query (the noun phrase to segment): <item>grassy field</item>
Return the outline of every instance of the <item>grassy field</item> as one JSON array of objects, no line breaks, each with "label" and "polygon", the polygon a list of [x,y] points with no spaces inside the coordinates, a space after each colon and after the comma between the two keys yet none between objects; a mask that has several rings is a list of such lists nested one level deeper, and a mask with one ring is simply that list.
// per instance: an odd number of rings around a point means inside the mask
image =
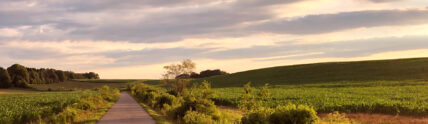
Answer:
[{"label": "grassy field", "polygon": [[48,84],[32,84],[29,86],[36,90],[42,91],[46,91],[50,89],[52,91],[63,91],[80,90],[91,89],[100,88],[105,85],[109,86],[109,87],[121,89],[121,88],[125,88],[128,81],[116,82],[104,82],[97,80],[93,80],[91,81],[96,81],[97,83],[92,82],[74,81],[67,81],[58,83]]},{"label": "grassy field", "polygon": [[[240,95],[244,92],[242,86],[248,82],[257,87],[269,82],[270,86],[271,99],[263,102],[264,106],[269,106],[284,105],[288,103],[311,105],[319,112],[331,112],[336,111],[352,113],[362,112],[365,113],[377,113],[411,115],[428,115],[428,58],[415,58],[413,59],[381,60],[373,61],[341,62],[337,62],[284,66],[260,69],[241,72],[231,74],[192,80],[193,83],[205,80],[209,81],[219,96],[215,99],[216,103],[221,105],[236,106],[239,102]],[[155,85],[158,84],[158,80],[149,80],[144,83]]]},{"label": "grassy field", "polygon": [[[370,113],[400,114],[409,115],[428,115],[428,82],[400,81],[372,81],[368,82],[348,82],[326,83],[302,84],[281,85],[277,85],[269,89],[272,98],[263,102],[264,106],[269,106],[273,107],[279,105],[285,105],[289,103],[311,105],[319,112],[332,112],[337,111],[351,113],[355,113],[359,112]],[[236,106],[239,102],[240,95],[244,92],[242,88],[232,87],[227,88],[214,88],[218,96],[216,99],[217,103],[227,105]]]},{"label": "grassy field", "polygon": [[[308,84],[328,82],[340,82],[349,81],[353,82],[358,81],[395,81],[418,80],[428,80],[428,58],[415,58],[413,59],[383,60],[369,61],[345,62],[338,62],[322,63],[298,65],[274,67],[240,72],[227,75],[209,77],[195,80],[194,82],[201,82],[204,80],[211,82],[213,87],[240,87],[248,82],[252,82],[253,85],[260,86],[268,83],[273,85],[296,84]],[[147,81],[153,84],[153,82]]]}]

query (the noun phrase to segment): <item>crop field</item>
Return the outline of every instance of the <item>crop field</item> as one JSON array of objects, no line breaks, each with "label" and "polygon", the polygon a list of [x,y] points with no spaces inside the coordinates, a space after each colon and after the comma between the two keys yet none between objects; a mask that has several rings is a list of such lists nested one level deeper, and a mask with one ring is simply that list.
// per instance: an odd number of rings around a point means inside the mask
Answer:
[{"label": "crop field", "polygon": [[112,89],[107,86],[104,86],[96,91],[92,90],[65,92],[37,92],[17,94],[0,94],[0,124],[12,124],[35,123],[96,123],[101,117],[115,102],[118,98],[120,93],[118,89]]},{"label": "crop field", "polygon": [[72,104],[77,102],[81,93],[77,92],[44,92],[42,93],[20,94],[4,94],[0,95],[0,111],[0,123],[4,124],[13,123],[25,123],[52,115],[53,114],[61,112],[64,108]]},{"label": "crop field", "polygon": [[[273,107],[279,105],[285,105],[289,103],[309,105],[314,107],[319,112],[330,112],[337,111],[351,113],[361,112],[368,113],[400,114],[409,115],[428,115],[428,82],[412,81],[372,81],[368,82],[348,82],[326,83],[303,84],[277,85],[272,86],[269,90],[271,94],[271,98],[263,102],[263,105]],[[214,88],[217,94],[216,102],[220,104],[235,106],[239,103],[239,97],[244,91],[242,87],[230,87],[226,88]]]}]

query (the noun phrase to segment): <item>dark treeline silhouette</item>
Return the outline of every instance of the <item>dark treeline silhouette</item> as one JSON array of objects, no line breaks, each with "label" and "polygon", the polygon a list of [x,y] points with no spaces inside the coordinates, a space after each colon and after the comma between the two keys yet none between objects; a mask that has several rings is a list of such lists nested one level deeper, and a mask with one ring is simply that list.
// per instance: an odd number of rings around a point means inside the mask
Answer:
[{"label": "dark treeline silhouette", "polygon": [[175,77],[177,79],[193,78],[202,78],[209,77],[217,75],[223,75],[228,74],[227,72],[223,71],[219,70],[221,69],[216,69],[214,70],[207,70],[201,71],[198,75],[198,73],[193,72],[189,75],[190,74],[181,74]]},{"label": "dark treeline silhouette", "polygon": [[28,84],[47,84],[63,82],[68,80],[77,79],[99,79],[99,75],[98,74],[93,72],[83,73],[77,73],[70,71],[65,71],[53,69],[45,68],[35,69],[37,68],[28,68],[24,66],[17,64],[15,64],[6,69],[0,67],[0,88],[8,88],[13,86],[18,87],[24,87],[22,88],[28,87]]}]

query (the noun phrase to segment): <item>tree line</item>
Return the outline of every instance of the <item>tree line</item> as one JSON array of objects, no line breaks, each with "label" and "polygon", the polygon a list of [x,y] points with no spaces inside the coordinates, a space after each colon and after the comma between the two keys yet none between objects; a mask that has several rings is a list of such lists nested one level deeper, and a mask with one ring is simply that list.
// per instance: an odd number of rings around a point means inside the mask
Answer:
[{"label": "tree line", "polygon": [[47,68],[29,68],[19,64],[15,64],[5,69],[1,67],[0,68],[0,88],[19,87],[25,88],[28,87],[28,84],[47,84],[63,82],[68,80],[77,79],[99,79],[99,75],[98,74],[93,72],[81,73],[77,73],[70,71],[66,71]]}]

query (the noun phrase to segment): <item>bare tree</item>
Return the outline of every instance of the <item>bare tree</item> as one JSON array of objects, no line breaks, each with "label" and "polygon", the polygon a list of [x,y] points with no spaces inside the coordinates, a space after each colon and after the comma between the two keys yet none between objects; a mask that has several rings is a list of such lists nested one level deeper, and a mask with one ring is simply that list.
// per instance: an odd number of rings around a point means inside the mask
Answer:
[{"label": "bare tree", "polygon": [[173,64],[166,66],[164,66],[165,71],[166,70],[165,74],[162,75],[164,79],[162,82],[162,83],[166,85],[170,84],[173,89],[176,93],[177,95],[181,95],[184,91],[187,85],[190,81],[189,79],[176,79],[176,77],[183,74],[187,74],[190,75],[196,67],[196,64],[189,59],[185,59],[179,64]]}]

